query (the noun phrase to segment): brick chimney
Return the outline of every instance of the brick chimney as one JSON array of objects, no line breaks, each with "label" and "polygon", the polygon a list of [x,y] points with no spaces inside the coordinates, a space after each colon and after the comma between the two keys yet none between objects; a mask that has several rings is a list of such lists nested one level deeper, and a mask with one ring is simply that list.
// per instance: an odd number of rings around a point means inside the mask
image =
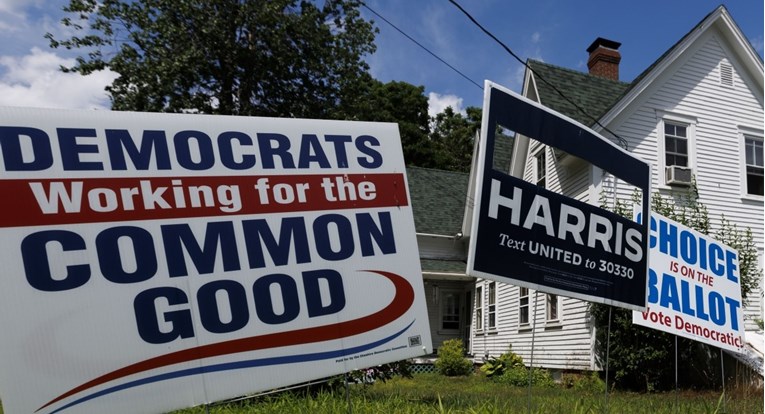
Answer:
[{"label": "brick chimney", "polygon": [[597,76],[613,80],[619,80],[619,65],[621,58],[618,48],[621,46],[621,43],[598,37],[587,49],[589,56],[587,64],[591,75]]}]

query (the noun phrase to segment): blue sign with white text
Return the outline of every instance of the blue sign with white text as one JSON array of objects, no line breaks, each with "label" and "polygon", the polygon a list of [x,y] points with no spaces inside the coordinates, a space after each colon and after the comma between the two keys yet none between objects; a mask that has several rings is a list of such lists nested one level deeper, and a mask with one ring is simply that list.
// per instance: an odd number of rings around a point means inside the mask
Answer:
[{"label": "blue sign with white text", "polygon": [[640,310],[645,306],[648,230],[646,226],[598,207],[560,194],[512,176],[493,167],[498,140],[508,139],[496,132],[501,127],[588,161],[642,190],[644,207],[650,205],[650,165],[636,158],[588,128],[509,91],[487,82],[488,108],[485,107],[481,155],[484,168],[478,174],[479,189],[476,198],[468,271],[473,276],[511,283],[546,292]]}]

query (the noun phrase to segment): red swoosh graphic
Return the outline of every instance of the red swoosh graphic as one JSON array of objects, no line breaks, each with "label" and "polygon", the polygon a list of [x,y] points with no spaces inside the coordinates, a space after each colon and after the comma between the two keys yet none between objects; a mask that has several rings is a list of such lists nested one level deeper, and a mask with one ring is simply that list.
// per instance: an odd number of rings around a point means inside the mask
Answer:
[{"label": "red swoosh graphic", "polygon": [[264,349],[331,340],[359,334],[381,327],[399,318],[410,308],[414,300],[414,291],[410,283],[403,277],[393,273],[379,270],[366,270],[387,277],[395,286],[395,295],[391,303],[379,311],[364,317],[334,324],[237,339],[183,350],[152,358],[129,365],[96,378],[66,392],[40,407],[36,412],[72,395],[116,379],[142,372],[175,364],[206,358]]}]

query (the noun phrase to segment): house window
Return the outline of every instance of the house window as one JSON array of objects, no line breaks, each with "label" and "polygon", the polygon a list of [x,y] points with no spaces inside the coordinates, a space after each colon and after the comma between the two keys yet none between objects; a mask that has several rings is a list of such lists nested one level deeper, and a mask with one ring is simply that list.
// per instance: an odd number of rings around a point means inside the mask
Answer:
[{"label": "house window", "polygon": [[528,288],[520,287],[519,290],[519,324],[524,325],[529,323],[529,292]]},{"label": "house window", "polygon": [[688,126],[679,123],[665,122],[664,125],[665,152],[665,166],[674,166],[689,167],[688,134]]},{"label": "house window", "polygon": [[444,292],[442,298],[442,329],[447,330],[458,330],[460,322],[459,311],[459,303],[460,295],[456,292]]},{"label": "house window", "polygon": [[543,149],[538,151],[534,157],[535,161],[535,182],[538,187],[546,188],[546,178],[547,172],[546,163],[545,150]]},{"label": "house window", "polygon": [[547,316],[547,321],[555,321],[559,320],[559,302],[558,295],[552,294],[547,294],[546,302]]},{"label": "house window", "polygon": [[488,286],[488,305],[487,314],[488,318],[487,329],[494,329],[496,326],[496,282],[490,282]]},{"label": "house window", "polygon": [[477,286],[475,294],[475,303],[476,319],[475,323],[476,331],[480,331],[483,330],[483,290],[482,286]]},{"label": "house window", "polygon": [[746,174],[746,188],[747,194],[763,196],[763,139],[760,137],[745,135],[745,152]]}]

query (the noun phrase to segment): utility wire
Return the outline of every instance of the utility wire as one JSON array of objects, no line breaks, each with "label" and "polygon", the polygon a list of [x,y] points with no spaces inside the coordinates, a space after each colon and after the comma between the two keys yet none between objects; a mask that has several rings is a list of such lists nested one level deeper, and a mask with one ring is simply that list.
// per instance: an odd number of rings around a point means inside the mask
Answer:
[{"label": "utility wire", "polygon": [[614,136],[625,149],[628,149],[628,142],[624,139],[600,123],[600,121],[586,111],[579,105],[567,96],[553,84],[542,77],[529,66],[527,62],[523,60],[517,55],[506,45],[493,34],[485,28],[468,12],[459,4],[454,0],[449,0],[449,2],[459,9],[469,20],[488,36],[500,45],[507,52],[534,74],[535,78],[538,78],[549,86],[564,99],[575,107],[580,112],[595,122],[595,124],[599,126]]},{"label": "utility wire", "polygon": [[[425,51],[451,69],[480,89],[483,90],[482,86],[427,48],[376,11],[363,2],[360,2],[362,6],[378,17]],[[466,200],[456,196],[451,192],[452,188],[447,188],[444,184],[434,179],[428,174],[428,173],[420,175],[420,178],[430,183],[434,186],[443,190],[442,194],[463,204]],[[471,194],[466,194],[468,204],[472,207],[474,204],[474,200]]]},{"label": "utility wire", "polygon": [[387,19],[371,8],[365,3],[361,1],[361,5],[375,15],[392,27],[408,39],[417,45],[438,60],[470,82],[483,91],[483,87],[472,79],[437,55],[412,37],[406,33]]}]

